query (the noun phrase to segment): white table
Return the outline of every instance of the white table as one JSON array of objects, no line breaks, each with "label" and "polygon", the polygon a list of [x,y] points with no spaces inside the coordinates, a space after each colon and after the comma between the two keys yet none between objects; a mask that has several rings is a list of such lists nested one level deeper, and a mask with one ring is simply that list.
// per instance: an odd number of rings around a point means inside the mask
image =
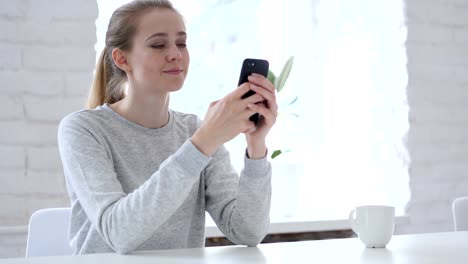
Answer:
[{"label": "white table", "polygon": [[80,264],[84,263],[107,264],[137,264],[180,263],[214,263],[219,264],[236,263],[284,263],[288,264],[299,263],[362,263],[383,264],[398,263],[425,264],[432,263],[445,264],[468,263],[468,232],[449,232],[440,233],[405,235],[395,235],[385,249],[366,249],[357,238],[282,243],[262,244],[257,247],[229,246],[225,247],[212,247],[195,249],[167,250],[135,253],[130,255],[106,254],[97,254],[76,256],[5,259],[0,259],[0,264],[20,264],[24,263],[35,264]]}]

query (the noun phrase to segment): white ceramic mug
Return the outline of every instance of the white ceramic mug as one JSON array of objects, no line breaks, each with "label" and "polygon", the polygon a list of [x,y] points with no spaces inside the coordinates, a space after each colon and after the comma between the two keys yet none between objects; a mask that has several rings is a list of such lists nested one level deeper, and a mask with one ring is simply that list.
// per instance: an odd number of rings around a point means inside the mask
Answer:
[{"label": "white ceramic mug", "polygon": [[394,224],[395,208],[391,206],[368,205],[370,206],[359,206],[352,210],[349,215],[349,220],[352,230],[358,235],[360,240],[369,248],[382,248],[386,246],[391,239],[394,232]]}]

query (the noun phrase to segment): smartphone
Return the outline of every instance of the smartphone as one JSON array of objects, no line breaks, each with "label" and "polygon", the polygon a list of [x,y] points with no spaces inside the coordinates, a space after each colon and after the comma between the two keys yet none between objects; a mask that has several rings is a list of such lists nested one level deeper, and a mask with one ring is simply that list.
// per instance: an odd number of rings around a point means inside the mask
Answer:
[{"label": "smartphone", "polygon": [[[267,77],[269,68],[269,63],[267,60],[247,58],[243,62],[240,75],[238,86],[246,82],[248,82],[248,76],[254,73],[260,74],[264,76],[265,77]],[[258,113],[253,115],[248,119],[256,124],[257,124],[259,119],[259,115]],[[241,97],[243,99],[252,95],[256,93],[255,92],[251,90],[250,90]]]}]

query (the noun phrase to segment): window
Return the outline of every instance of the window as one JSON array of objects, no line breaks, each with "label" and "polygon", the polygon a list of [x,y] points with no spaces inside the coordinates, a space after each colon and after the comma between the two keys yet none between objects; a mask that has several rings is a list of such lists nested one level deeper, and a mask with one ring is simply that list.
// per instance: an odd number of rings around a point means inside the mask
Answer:
[{"label": "window", "polygon": [[[409,127],[406,94],[407,79],[405,42],[406,38],[402,1],[330,0],[325,1],[311,0],[303,1],[271,0],[172,0],[186,19],[191,63],[189,74],[183,89],[171,96],[171,107],[179,111],[195,113],[203,118],[210,102],[220,98],[236,87],[242,59],[249,57],[269,59],[271,70],[278,74],[289,56],[295,56],[293,69],[284,89],[278,96],[280,111],[277,123],[268,139],[270,153],[277,148],[288,151],[272,160],[274,171],[273,176],[272,221],[328,220],[345,219],[351,208],[363,204],[387,204],[396,206],[398,215],[404,215],[404,207],[409,199],[408,174],[408,159],[403,140]],[[98,42],[96,46],[99,55],[110,15],[116,7],[127,1],[106,1],[100,0],[97,27]],[[240,172],[242,166],[245,141],[243,134],[225,145],[230,149],[233,163]]]}]

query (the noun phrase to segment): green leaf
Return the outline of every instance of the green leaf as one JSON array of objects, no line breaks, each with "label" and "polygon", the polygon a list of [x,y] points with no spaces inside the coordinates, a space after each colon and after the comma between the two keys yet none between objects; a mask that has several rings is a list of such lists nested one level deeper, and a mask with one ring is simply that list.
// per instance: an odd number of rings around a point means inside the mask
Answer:
[{"label": "green leaf", "polygon": [[295,103],[298,99],[298,96],[296,96],[293,101],[288,104],[291,105]]},{"label": "green leaf", "polygon": [[[275,75],[270,69],[268,72],[267,78],[273,85],[275,82],[276,77]],[[276,90],[276,87],[275,88]]]},{"label": "green leaf", "polygon": [[272,153],[271,158],[272,159],[273,159],[282,153],[282,151],[280,150],[276,150]]},{"label": "green leaf", "polygon": [[277,91],[278,92],[280,92],[283,88],[287,79],[288,79],[289,75],[293,65],[294,60],[294,56],[291,56],[285,64],[279,76],[275,79],[275,83],[274,84]]}]

